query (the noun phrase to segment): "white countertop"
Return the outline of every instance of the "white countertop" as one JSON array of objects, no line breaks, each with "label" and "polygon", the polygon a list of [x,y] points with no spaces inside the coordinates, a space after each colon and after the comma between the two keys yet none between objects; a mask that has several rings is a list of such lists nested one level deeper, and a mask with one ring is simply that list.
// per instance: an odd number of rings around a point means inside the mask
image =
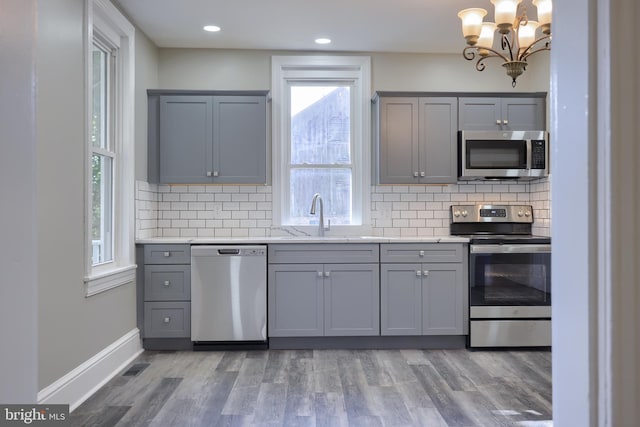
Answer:
[{"label": "white countertop", "polygon": [[418,236],[410,237],[390,237],[368,236],[327,236],[323,237],[313,236],[275,236],[273,237],[248,237],[208,238],[197,238],[179,237],[167,238],[163,237],[139,239],[135,241],[138,244],[272,244],[295,243],[468,243],[469,239],[464,237],[452,236],[438,236],[422,237]]}]

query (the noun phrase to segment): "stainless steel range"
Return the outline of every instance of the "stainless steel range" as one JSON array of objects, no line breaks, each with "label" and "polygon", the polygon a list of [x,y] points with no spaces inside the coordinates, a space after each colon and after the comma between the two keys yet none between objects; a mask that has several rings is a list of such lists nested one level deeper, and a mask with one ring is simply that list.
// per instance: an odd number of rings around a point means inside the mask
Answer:
[{"label": "stainless steel range", "polygon": [[453,205],[451,209],[450,234],[469,237],[469,294],[470,308],[469,347],[551,347],[551,238],[532,235],[533,210],[530,205]]}]

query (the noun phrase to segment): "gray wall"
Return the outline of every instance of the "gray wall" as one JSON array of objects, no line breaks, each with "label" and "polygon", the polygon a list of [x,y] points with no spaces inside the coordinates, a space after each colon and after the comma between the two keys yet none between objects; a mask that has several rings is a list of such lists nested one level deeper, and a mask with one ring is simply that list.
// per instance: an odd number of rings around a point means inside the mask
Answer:
[{"label": "gray wall", "polygon": [[136,119],[135,124],[135,139],[136,143],[135,154],[135,174],[136,180],[147,180],[147,88],[156,88],[158,85],[158,48],[140,31],[136,27],[135,52],[135,115]]},{"label": "gray wall", "polygon": [[[461,54],[426,54],[370,53],[351,53],[349,54],[372,56],[372,90],[443,91],[549,91],[549,53],[541,53],[533,57],[527,71],[519,78],[517,89],[512,89],[510,80],[497,60],[487,60],[487,70],[481,72],[475,71],[474,62],[466,61]],[[323,53],[268,51],[196,49],[173,49],[165,48],[160,50],[159,59],[159,87],[167,89],[270,89],[271,81],[271,55],[322,55]]]},{"label": "gray wall", "polygon": [[36,188],[36,135],[34,126],[35,98],[35,82],[36,0],[0,0],[0,44],[2,76],[0,80],[0,121],[2,153],[0,157],[0,198],[2,205],[0,212],[0,234],[3,243],[0,247],[0,343],[0,402],[7,404],[35,402],[37,391],[37,314],[36,310],[38,273],[34,265],[37,261],[37,248],[36,199],[34,195]]},{"label": "gray wall", "polygon": [[85,144],[83,128],[85,120],[84,83],[83,0],[38,0],[38,48],[36,53],[38,90],[37,99],[37,226],[39,235],[37,265],[38,283],[38,389],[46,387],[136,327],[135,285],[126,285],[89,298],[84,297],[84,148]]}]

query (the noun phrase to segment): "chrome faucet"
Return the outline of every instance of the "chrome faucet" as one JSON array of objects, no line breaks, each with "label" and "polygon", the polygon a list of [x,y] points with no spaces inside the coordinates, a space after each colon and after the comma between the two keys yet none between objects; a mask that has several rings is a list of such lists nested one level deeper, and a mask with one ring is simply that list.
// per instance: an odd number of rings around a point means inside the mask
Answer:
[{"label": "chrome faucet", "polygon": [[323,200],[319,193],[315,193],[313,197],[310,212],[311,215],[315,215],[317,202],[318,200],[320,206],[319,221],[318,236],[324,236],[324,232],[330,230],[330,220],[328,220],[328,225],[325,229],[324,223]]}]

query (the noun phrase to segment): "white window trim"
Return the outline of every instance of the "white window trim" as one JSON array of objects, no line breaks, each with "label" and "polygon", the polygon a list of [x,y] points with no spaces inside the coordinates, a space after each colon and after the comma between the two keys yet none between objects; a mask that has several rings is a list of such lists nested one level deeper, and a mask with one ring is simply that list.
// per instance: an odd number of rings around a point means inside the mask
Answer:
[{"label": "white window trim", "polygon": [[[85,296],[88,297],[122,285],[134,282],[136,270],[135,258],[134,221],[134,85],[135,72],[134,51],[134,28],[120,12],[107,0],[85,0],[85,92],[86,96],[85,135],[84,143],[85,155]],[[91,133],[91,122],[89,108],[92,96],[91,85],[91,50],[93,45],[94,31],[98,32],[112,44],[118,46],[117,79],[115,91],[118,104],[114,110],[115,125],[115,149],[118,157],[114,165],[115,178],[113,191],[114,215],[114,246],[113,261],[99,266],[92,266],[90,225],[91,221],[91,150],[88,145]]]},{"label": "white window trim", "polygon": [[[332,226],[333,234],[346,234],[366,232],[370,229],[370,210],[369,206],[371,179],[370,173],[371,159],[370,127],[371,115],[371,58],[363,56],[272,56],[272,106],[273,126],[272,130],[273,152],[273,222],[275,226],[289,226],[282,223],[283,214],[288,207],[286,195],[289,191],[282,176],[287,160],[288,148],[284,146],[288,141],[289,123],[290,119],[287,107],[289,81],[311,80],[345,82],[353,82],[352,90],[356,93],[351,97],[361,107],[353,109],[354,113],[351,119],[354,131],[353,174],[353,200],[352,213],[354,220],[361,225]],[[318,226],[292,226],[313,235]],[[308,195],[310,204],[312,195]]]}]

